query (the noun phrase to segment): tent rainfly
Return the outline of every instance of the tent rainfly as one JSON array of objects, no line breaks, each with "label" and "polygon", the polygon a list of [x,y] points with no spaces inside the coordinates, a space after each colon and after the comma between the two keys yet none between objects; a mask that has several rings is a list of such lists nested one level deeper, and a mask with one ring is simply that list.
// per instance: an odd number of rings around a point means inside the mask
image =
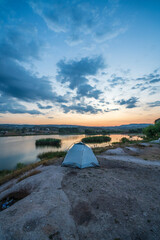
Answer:
[{"label": "tent rainfly", "polygon": [[99,166],[99,165],[98,161],[91,148],[83,143],[81,142],[74,144],[69,150],[62,164],[62,166],[76,167],[81,168],[94,167]]}]

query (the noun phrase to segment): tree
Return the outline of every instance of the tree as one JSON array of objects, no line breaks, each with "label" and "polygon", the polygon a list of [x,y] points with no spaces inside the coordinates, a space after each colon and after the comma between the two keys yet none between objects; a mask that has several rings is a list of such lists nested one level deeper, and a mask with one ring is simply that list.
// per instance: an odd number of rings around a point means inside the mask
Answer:
[{"label": "tree", "polygon": [[160,122],[158,122],[153,125],[151,125],[143,129],[143,133],[149,138],[153,138],[160,137]]}]

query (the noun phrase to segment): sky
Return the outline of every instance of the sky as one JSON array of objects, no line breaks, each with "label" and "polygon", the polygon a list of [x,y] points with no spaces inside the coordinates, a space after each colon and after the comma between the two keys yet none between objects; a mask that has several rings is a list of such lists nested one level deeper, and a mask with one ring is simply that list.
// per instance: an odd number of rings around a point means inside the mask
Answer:
[{"label": "sky", "polygon": [[136,0],[132,1],[122,0],[0,0],[0,117],[0,123],[29,124],[67,124],[93,126],[110,126],[134,123],[153,123],[160,115],[160,0]]}]

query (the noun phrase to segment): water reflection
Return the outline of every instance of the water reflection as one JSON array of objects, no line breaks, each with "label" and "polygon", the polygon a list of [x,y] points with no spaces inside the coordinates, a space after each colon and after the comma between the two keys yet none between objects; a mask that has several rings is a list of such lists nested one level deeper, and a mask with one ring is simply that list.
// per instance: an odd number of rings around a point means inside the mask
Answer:
[{"label": "water reflection", "polygon": [[[74,143],[81,141],[82,138],[86,137],[86,135],[51,135],[49,136],[43,135],[39,136],[28,136],[6,137],[0,138],[0,170],[5,169],[11,169],[15,168],[18,162],[21,162],[27,164],[32,163],[38,161],[37,156],[39,153],[51,151],[65,151],[69,149]],[[36,148],[35,143],[36,139],[48,138],[46,137],[61,139],[61,147],[59,148],[55,147],[51,147],[44,146],[46,147],[40,147]],[[122,137],[126,137],[128,138],[131,136],[119,134],[111,134],[110,137],[111,137],[111,141],[106,143],[94,144],[88,144],[89,146],[94,147],[102,147],[106,146],[111,145],[112,142],[119,142]],[[137,136],[133,136],[131,139],[136,140],[140,138]]]}]

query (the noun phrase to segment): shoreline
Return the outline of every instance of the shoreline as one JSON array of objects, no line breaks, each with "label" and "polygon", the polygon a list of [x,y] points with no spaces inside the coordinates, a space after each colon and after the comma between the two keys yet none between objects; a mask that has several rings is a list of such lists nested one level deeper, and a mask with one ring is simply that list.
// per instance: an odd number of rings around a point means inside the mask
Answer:
[{"label": "shoreline", "polygon": [[[29,164],[24,164],[20,162],[21,165],[23,165],[19,168],[12,169],[10,170],[8,169],[0,170],[0,185],[1,185],[6,181],[10,180],[11,179],[15,177],[13,176],[18,176],[24,173],[41,165],[47,165],[47,162],[52,162],[54,165],[54,161],[57,162],[64,157],[58,157],[58,154],[56,157],[56,152],[54,152],[55,154],[55,156],[50,158],[45,158],[39,159],[39,160]],[[93,147],[92,149],[95,155],[99,155],[99,154],[103,155],[104,152],[111,149],[121,148],[125,148],[128,146],[135,146],[135,145],[140,147],[140,144],[144,142],[140,141],[136,141],[133,143],[123,143],[119,142],[113,143],[110,145],[103,147]],[[67,151],[62,151],[62,153],[67,153]],[[150,143],[143,143],[146,144],[151,145]],[[151,144],[153,145],[155,144]],[[59,153],[58,151],[57,153]],[[3,174],[4,172],[4,176]],[[64,155],[65,157],[65,154]]]},{"label": "shoreline", "polygon": [[[49,134],[33,134],[17,135],[8,135],[6,136],[0,135],[0,137],[14,137],[23,136],[21,137],[26,136],[42,136],[42,135],[46,136],[49,135],[47,136],[54,135],[66,136],[71,135],[78,135],[93,136],[99,136],[97,135],[103,136],[102,134],[93,134],[77,133],[62,134],[58,133],[51,133]],[[113,135],[127,135],[131,136],[129,135],[134,136],[138,135],[141,136],[145,134],[141,133],[136,133],[120,132],[116,132],[118,133],[113,132],[113,133],[111,132],[103,135],[105,136],[106,135],[108,136],[112,134]]]}]

